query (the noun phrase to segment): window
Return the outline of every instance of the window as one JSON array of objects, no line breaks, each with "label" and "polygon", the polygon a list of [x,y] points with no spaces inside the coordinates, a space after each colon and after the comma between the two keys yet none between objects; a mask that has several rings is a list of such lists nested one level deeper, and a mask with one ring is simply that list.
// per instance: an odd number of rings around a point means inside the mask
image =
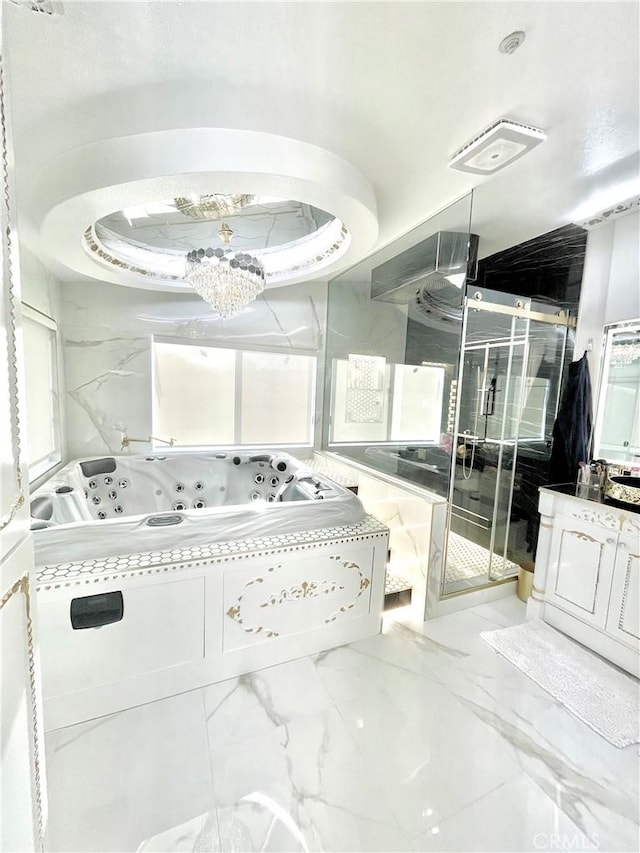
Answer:
[{"label": "window", "polygon": [[23,304],[22,309],[24,349],[27,463],[31,482],[41,476],[61,461],[60,438],[60,421],[58,400],[56,323],[49,317]]},{"label": "window", "polygon": [[153,434],[162,439],[174,438],[180,446],[281,445],[313,445],[316,357],[295,352],[244,350],[153,340],[154,363]]},{"label": "window", "polygon": [[350,355],[348,359],[334,359],[334,369],[331,444],[346,443],[373,443],[417,441],[426,442],[439,442],[441,428],[444,384],[444,367],[437,365],[408,365],[387,363],[385,358],[376,356]]},{"label": "window", "polygon": [[438,442],[440,438],[443,405],[444,367],[408,365],[395,365],[393,391],[391,427],[390,436],[391,440],[400,442],[420,440]]}]

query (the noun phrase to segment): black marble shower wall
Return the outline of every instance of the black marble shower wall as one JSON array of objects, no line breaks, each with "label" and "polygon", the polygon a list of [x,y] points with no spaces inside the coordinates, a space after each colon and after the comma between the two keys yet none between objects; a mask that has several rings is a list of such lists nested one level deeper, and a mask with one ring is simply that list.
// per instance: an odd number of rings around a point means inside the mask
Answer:
[{"label": "black marble shower wall", "polygon": [[480,260],[478,267],[477,285],[491,289],[557,305],[577,312],[586,251],[587,231],[575,225],[568,225]]},{"label": "black marble shower wall", "polygon": [[[470,295],[479,287],[552,305],[577,314],[586,250],[587,231],[574,225],[568,225],[480,260],[475,281],[469,282],[467,289]],[[446,364],[448,385],[457,376],[462,330],[462,311],[458,320],[439,317],[433,312],[426,311],[424,307],[413,304],[409,306],[406,343],[405,364],[418,364],[425,362],[440,362]],[[445,406],[442,415],[442,433],[447,431],[448,411]]]}]

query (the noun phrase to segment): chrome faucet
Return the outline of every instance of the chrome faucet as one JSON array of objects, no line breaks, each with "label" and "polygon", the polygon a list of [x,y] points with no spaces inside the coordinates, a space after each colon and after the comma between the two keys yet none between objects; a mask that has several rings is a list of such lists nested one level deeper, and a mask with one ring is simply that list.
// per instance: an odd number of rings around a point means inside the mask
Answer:
[{"label": "chrome faucet", "polygon": [[122,433],[121,440],[121,449],[124,449],[133,443],[150,443],[151,441],[163,443],[171,447],[176,443],[176,439],[172,438],[167,440],[150,435],[145,439],[129,437],[124,433]]}]

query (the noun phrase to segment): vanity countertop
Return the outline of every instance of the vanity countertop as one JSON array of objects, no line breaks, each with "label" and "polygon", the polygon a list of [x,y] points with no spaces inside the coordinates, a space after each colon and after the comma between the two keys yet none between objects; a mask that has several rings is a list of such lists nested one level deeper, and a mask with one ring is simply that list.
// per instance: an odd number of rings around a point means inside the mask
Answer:
[{"label": "vanity countertop", "polygon": [[614,507],[618,509],[622,509],[631,513],[640,514],[640,506],[621,502],[609,499],[605,499],[600,489],[573,483],[566,483],[541,487],[539,491],[569,496],[607,507]]}]

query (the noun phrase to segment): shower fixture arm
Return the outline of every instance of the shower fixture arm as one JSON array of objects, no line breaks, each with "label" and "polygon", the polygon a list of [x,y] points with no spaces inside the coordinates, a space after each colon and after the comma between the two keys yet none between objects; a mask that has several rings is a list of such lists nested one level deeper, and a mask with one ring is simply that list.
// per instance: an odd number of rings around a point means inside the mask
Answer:
[{"label": "shower fixture arm", "polygon": [[167,440],[150,435],[146,438],[135,438],[127,436],[125,433],[122,433],[121,440],[121,448],[123,450],[133,443],[149,443],[152,441],[161,443],[173,447],[177,440],[173,438]]}]

